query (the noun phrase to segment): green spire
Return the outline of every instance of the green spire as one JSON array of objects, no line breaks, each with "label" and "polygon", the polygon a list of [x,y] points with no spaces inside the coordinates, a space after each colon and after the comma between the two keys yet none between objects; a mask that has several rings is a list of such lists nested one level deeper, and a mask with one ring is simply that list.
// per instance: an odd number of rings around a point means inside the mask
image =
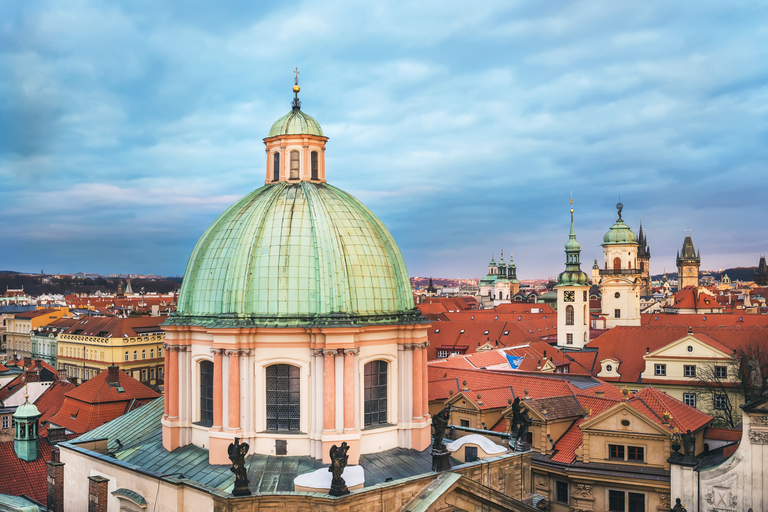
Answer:
[{"label": "green spire", "polygon": [[571,220],[569,238],[565,245],[566,259],[566,270],[558,276],[558,286],[586,285],[589,281],[587,276],[580,268],[580,253],[581,245],[576,239],[573,215],[574,211],[572,207],[573,202],[571,197],[570,202],[571,206],[570,210]]}]

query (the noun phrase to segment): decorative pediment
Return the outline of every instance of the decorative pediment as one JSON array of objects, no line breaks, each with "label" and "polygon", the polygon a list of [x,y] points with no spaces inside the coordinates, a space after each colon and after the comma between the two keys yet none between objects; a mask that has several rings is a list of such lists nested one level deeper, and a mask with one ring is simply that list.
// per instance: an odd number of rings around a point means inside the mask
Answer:
[{"label": "decorative pediment", "polygon": [[671,431],[666,427],[654,421],[630,405],[626,402],[622,402],[611,408],[585,421],[579,426],[582,431],[592,430],[604,432],[615,432],[616,437],[624,434],[647,434],[669,436]]},{"label": "decorative pediment", "polygon": [[698,339],[695,334],[690,333],[685,336],[656,350],[645,355],[645,359],[661,359],[669,357],[679,358],[682,357],[688,357],[692,359],[703,358],[703,357],[710,358],[714,357],[726,359],[732,359],[732,351],[725,352],[725,347],[721,346],[716,347],[703,340]]},{"label": "decorative pediment", "polygon": [[480,410],[473,400],[469,398],[468,392],[463,391],[456,394],[447,401],[446,403],[458,408],[467,409],[478,411]]}]

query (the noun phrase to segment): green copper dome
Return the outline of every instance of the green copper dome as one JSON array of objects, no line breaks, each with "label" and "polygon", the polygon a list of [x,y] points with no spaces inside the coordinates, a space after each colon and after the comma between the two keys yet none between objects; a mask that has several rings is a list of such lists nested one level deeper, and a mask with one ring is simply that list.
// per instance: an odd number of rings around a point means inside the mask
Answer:
[{"label": "green copper dome", "polygon": [[36,418],[42,415],[41,414],[38,409],[35,405],[30,403],[27,398],[24,404],[18,406],[16,410],[13,415],[14,418],[21,419],[27,419]]},{"label": "green copper dome", "polygon": [[307,326],[335,324],[424,322],[423,317],[415,310],[410,282],[401,253],[387,229],[359,200],[329,184],[304,181],[299,183],[282,182],[266,185],[252,192],[227,209],[202,235],[192,252],[179,295],[177,312],[167,323],[173,325]]},{"label": "green copper dome", "polygon": [[288,113],[274,122],[269,132],[269,137],[284,135],[295,135],[304,134],[320,136],[324,136],[321,128],[318,122],[312,117],[304,113],[298,108],[294,108]]},{"label": "green copper dome", "polygon": [[620,218],[603,237],[603,245],[633,244],[637,244],[637,237],[624,222],[624,221]]}]

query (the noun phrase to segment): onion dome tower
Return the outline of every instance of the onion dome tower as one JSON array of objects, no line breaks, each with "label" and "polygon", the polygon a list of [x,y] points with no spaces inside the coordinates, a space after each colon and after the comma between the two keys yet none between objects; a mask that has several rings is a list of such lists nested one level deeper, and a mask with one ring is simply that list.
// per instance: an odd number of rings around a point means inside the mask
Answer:
[{"label": "onion dome tower", "polygon": [[328,461],[330,446],[347,441],[351,464],[357,464],[358,455],[397,447],[423,449],[430,443],[430,420],[427,401],[427,322],[415,307],[408,274],[400,251],[388,230],[368,208],[349,194],[327,183],[325,159],[326,137],[317,121],[302,111],[297,79],[291,111],[274,122],[264,142],[266,149],[265,184],[226,209],[201,236],[191,254],[178,299],[178,309],[163,326],[166,333],[166,392],[162,442],[168,451],[191,443],[208,449],[210,464],[228,464],[227,447],[236,437],[249,444],[251,453],[278,455],[307,455]]},{"label": "onion dome tower", "polygon": [[697,253],[694,247],[690,233],[687,233],[684,239],[682,250],[678,251],[676,261],[678,272],[678,291],[690,286],[698,287],[699,283],[699,269],[701,262],[700,257],[700,253]]},{"label": "onion dome tower", "polygon": [[571,197],[570,204],[571,223],[569,238],[565,245],[566,261],[566,270],[558,275],[557,291],[558,315],[557,347],[580,349],[589,341],[589,277],[580,269],[580,255],[581,245],[576,239],[573,215],[574,211],[572,206],[573,202]]},{"label": "onion dome tower", "polygon": [[600,270],[600,285],[602,308],[602,313],[606,318],[606,323],[609,328],[619,325],[640,326],[640,295],[642,271],[638,267],[638,241],[636,236],[622,218],[623,203],[616,204],[618,212],[618,219],[604,236],[602,245],[604,252],[604,268]]},{"label": "onion dome tower", "polygon": [[37,460],[40,454],[39,449],[39,440],[38,421],[41,415],[36,406],[28,401],[28,395],[25,395],[25,403],[18,407],[13,415],[14,428],[14,451],[19,458],[27,462]]}]

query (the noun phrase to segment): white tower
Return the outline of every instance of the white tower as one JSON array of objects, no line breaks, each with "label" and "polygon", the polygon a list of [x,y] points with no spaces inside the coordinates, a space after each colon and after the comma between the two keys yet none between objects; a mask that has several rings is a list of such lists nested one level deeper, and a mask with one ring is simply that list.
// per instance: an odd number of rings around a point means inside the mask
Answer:
[{"label": "white tower", "polygon": [[589,341],[589,278],[580,268],[580,245],[576,239],[573,220],[573,208],[570,208],[571,222],[569,241],[565,244],[566,260],[566,270],[558,276],[557,292],[558,318],[557,347],[580,349]]},{"label": "white tower", "polygon": [[637,256],[638,246],[637,237],[624,222],[621,216],[623,205],[619,202],[617,206],[619,218],[604,236],[604,242],[602,246],[604,250],[604,268],[599,271],[601,279],[599,284],[602,297],[602,312],[606,319],[606,323],[609,328],[619,325],[630,326],[640,326],[640,291],[642,283],[642,271],[638,266]]}]

